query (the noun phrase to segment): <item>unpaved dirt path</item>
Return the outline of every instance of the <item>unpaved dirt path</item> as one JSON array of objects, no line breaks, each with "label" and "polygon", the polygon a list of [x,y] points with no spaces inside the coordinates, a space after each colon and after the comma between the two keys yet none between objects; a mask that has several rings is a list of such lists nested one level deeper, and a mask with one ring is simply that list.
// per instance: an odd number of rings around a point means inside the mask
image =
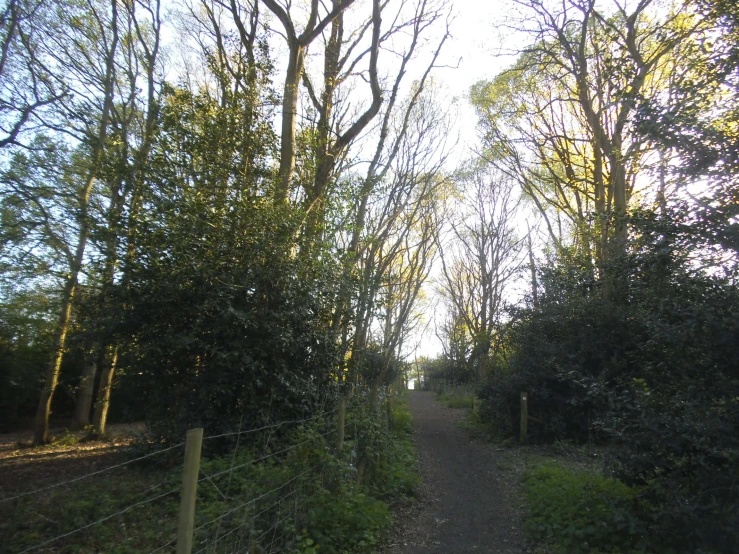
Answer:
[{"label": "unpaved dirt path", "polygon": [[473,553],[518,554],[526,551],[521,531],[520,488],[518,473],[504,452],[492,445],[473,440],[457,423],[464,414],[464,410],[452,410],[442,406],[431,392],[412,392],[409,402],[414,421],[414,436],[417,444],[422,481],[417,508],[405,517],[401,516],[389,550],[390,554],[458,554]]}]

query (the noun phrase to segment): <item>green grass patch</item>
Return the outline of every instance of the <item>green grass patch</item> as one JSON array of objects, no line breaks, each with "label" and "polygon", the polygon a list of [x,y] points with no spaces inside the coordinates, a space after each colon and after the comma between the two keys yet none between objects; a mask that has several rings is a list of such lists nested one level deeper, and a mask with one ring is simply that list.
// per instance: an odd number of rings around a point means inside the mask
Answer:
[{"label": "green grass patch", "polygon": [[302,554],[325,553],[354,553],[371,551],[379,542],[392,524],[392,518],[387,504],[370,496],[365,495],[353,487],[348,487],[337,494],[322,490],[311,498],[305,526],[298,539],[297,551]]},{"label": "green grass patch", "polygon": [[437,398],[440,402],[450,408],[459,409],[472,409],[474,406],[475,399],[473,395],[469,394],[452,392],[446,392],[439,395]]},{"label": "green grass patch", "polygon": [[637,531],[640,527],[634,515],[638,509],[637,491],[616,480],[596,472],[576,471],[550,462],[528,470],[525,475],[525,487],[527,507],[527,516],[524,529],[531,539],[546,546],[556,554],[602,553],[606,554],[645,552],[643,536]]},{"label": "green grass patch", "polygon": [[459,422],[459,426],[478,438],[482,439],[489,440],[493,437],[493,426],[488,422],[484,421],[476,411],[470,410]]}]

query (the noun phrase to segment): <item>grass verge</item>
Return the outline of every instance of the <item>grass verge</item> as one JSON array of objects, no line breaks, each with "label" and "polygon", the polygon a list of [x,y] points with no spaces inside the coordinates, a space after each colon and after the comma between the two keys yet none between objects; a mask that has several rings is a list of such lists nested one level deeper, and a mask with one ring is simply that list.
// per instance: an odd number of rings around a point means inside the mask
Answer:
[{"label": "grass verge", "polygon": [[438,395],[437,398],[441,403],[450,408],[457,409],[474,409],[475,400],[474,393],[470,393],[460,390],[459,392],[455,391],[444,392]]},{"label": "grass verge", "polygon": [[464,417],[459,422],[459,426],[464,429],[477,438],[485,440],[492,440],[493,436],[493,426],[489,423],[484,421],[475,410],[470,409]]}]

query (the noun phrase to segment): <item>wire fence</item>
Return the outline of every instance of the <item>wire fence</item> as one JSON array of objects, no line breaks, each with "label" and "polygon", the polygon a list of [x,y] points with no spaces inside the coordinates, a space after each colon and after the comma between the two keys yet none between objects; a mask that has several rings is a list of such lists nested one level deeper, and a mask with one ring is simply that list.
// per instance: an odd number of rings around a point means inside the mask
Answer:
[{"label": "wire fence", "polygon": [[87,479],[96,475],[99,475],[143,460],[175,449],[184,446],[185,442],[181,442],[176,445],[152,452],[142,456],[117,464],[105,468],[100,470],[88,473],[84,475],[60,482],[33,490],[25,492],[12,496],[0,499],[0,504],[12,501],[23,497],[40,493]]},{"label": "wire fence", "polygon": [[[206,554],[248,552],[278,553],[295,549],[304,525],[311,496],[330,475],[330,465],[326,462],[335,445],[337,408],[321,411],[305,418],[274,422],[256,427],[200,437],[195,474],[188,477],[188,451],[192,446],[187,440],[75,477],[0,498],[0,517],[24,522],[0,550],[14,554],[37,552],[107,552],[103,544],[115,544],[120,552],[193,552]],[[189,523],[190,550],[181,549],[183,537],[183,506],[186,502],[186,483],[189,478],[197,489],[197,497],[193,496],[194,516]],[[200,445],[227,438],[236,439],[230,453],[200,458]],[[350,396],[348,410],[365,410],[368,398],[359,394]],[[157,458],[163,459],[156,467],[139,465]],[[288,431],[276,437],[275,431],[283,429]]]}]

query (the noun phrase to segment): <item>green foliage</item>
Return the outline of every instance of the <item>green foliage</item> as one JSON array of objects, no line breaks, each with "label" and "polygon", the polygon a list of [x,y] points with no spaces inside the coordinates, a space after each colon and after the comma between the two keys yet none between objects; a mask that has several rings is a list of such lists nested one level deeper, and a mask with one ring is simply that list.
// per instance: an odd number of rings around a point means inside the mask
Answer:
[{"label": "green foliage", "polygon": [[[332,469],[331,474],[345,475],[344,479],[332,485],[312,498],[306,522],[298,543],[298,551],[305,554],[320,552],[332,553],[365,552],[373,550],[392,522],[387,503],[414,494],[419,481],[415,446],[411,438],[412,422],[406,395],[396,395],[386,399],[390,404],[390,416],[387,425],[378,417],[361,406],[356,406],[350,410],[347,419],[347,445],[349,466]],[[356,483],[355,472],[346,470],[363,457],[369,460],[368,472],[360,487]]]},{"label": "green foliage", "polygon": [[527,391],[529,413],[544,422],[529,422],[529,440],[540,441],[567,438],[577,441],[589,440],[613,445],[608,467],[626,484],[644,487],[642,494],[657,510],[649,528],[661,548],[704,549],[731,553],[738,539],[735,522],[739,516],[736,473],[739,456],[737,425],[739,418],[739,384],[736,361],[739,357],[739,294],[729,275],[695,272],[690,258],[701,238],[689,236],[690,222],[684,212],[673,211],[667,219],[647,213],[633,215],[631,222],[637,230],[628,257],[612,261],[598,280],[587,259],[562,256],[539,276],[544,287],[539,309],[518,311],[506,334],[513,351],[508,364],[497,366],[479,393],[484,402],[481,414],[501,438],[517,436],[520,391]]},{"label": "green foliage", "polygon": [[547,544],[555,552],[563,554],[641,552],[644,539],[640,534],[640,528],[632,515],[636,503],[637,491],[614,479],[583,471],[575,472],[557,465],[542,465],[528,471],[525,477],[527,512],[525,530],[534,540]]},{"label": "green foliage", "polygon": [[306,526],[299,539],[299,552],[304,553],[321,552],[332,553],[369,552],[377,544],[392,522],[387,504],[353,489],[349,486],[337,493],[323,490],[312,497],[306,518]]},{"label": "green foliage", "polygon": [[474,394],[468,394],[464,391],[451,391],[440,394],[437,398],[443,404],[450,408],[459,408],[472,409],[474,406]]},{"label": "green foliage", "polygon": [[[317,553],[371,552],[392,524],[388,503],[411,493],[418,482],[415,452],[409,435],[412,427],[405,397],[393,397],[389,430],[380,432],[382,439],[374,443],[377,465],[371,467],[366,481],[358,485],[354,457],[348,454],[355,437],[349,437],[350,449],[337,455],[333,446],[334,419],[318,418],[307,425],[295,426],[277,435],[271,430],[243,436],[237,449],[232,442],[226,454],[218,439],[205,441],[197,496],[195,549],[212,546],[217,536],[222,547],[252,540],[263,548],[276,538],[272,548],[304,554]],[[0,505],[0,542],[10,552],[16,552],[166,492],[180,490],[182,448],[100,476]],[[149,552],[170,540],[176,533],[178,494],[170,494],[54,543],[58,552]],[[357,438],[386,428],[379,416],[361,415],[356,406],[350,407],[348,419]]]},{"label": "green foliage", "polygon": [[368,491],[377,498],[388,501],[402,497],[413,496],[420,481],[417,466],[417,455],[414,442],[411,437],[412,429],[412,421],[406,399],[402,397],[390,397],[390,411],[389,432],[385,431],[382,435],[379,445],[382,455],[376,457],[371,466],[367,484]]},{"label": "green foliage", "polygon": [[[639,100],[638,132],[649,137],[664,148],[679,152],[681,162],[676,171],[684,175],[707,177],[708,186],[734,181],[739,173],[739,110],[738,106],[739,92],[736,86],[736,78],[739,65],[739,9],[733,0],[699,0],[693,3],[696,16],[706,24],[701,35],[680,45],[683,58],[681,72],[671,77],[671,97],[680,96],[681,102],[669,102],[661,95],[647,95]],[[720,216],[729,216],[734,209],[728,204],[703,205],[699,207]],[[731,217],[721,218],[730,225]]]},{"label": "green foliage", "polygon": [[[411,437],[412,429],[412,422],[406,395],[382,397],[380,404],[383,413],[381,418],[374,414],[365,406],[354,410],[347,418],[347,447],[350,451],[350,461],[358,466],[364,462],[367,469],[362,481],[367,493],[376,498],[387,501],[401,497],[413,496],[419,481],[415,445]],[[390,414],[389,421],[384,421],[387,416],[385,401],[390,403]]]},{"label": "green foliage", "polygon": [[[136,390],[152,429],[164,437],[180,436],[185,429],[200,425],[212,433],[236,429],[242,419],[251,427],[268,421],[296,419],[311,412],[330,389],[330,376],[337,365],[336,339],[331,327],[331,313],[338,288],[338,267],[330,257],[295,256],[295,235],[304,215],[299,208],[275,205],[258,192],[269,172],[264,159],[271,146],[272,135],[240,137],[246,144],[233,145],[227,129],[239,107],[222,107],[216,100],[175,89],[168,94],[162,113],[163,133],[155,148],[150,177],[154,184],[138,237],[139,259],[129,268],[127,288],[117,304],[127,306],[112,331],[127,348],[121,364],[129,369],[121,385]],[[216,163],[223,149],[236,151],[227,163]],[[171,165],[171,157],[184,156],[189,162],[182,168]],[[248,176],[241,175],[247,157],[252,166]]]},{"label": "green foliage", "polygon": [[395,437],[406,439],[413,433],[413,427],[412,416],[408,404],[408,391],[404,391],[395,396],[391,396],[389,400],[390,404],[390,418],[389,427]]},{"label": "green foliage", "polygon": [[[106,479],[92,478],[36,495],[0,505],[0,542],[6,552],[19,552],[34,545],[119,511],[132,504],[178,486],[182,476],[179,470],[129,465],[125,470],[115,470]],[[160,500],[147,504],[145,509],[133,510],[75,534],[66,539],[53,543],[54,552],[90,554],[101,551],[112,552],[147,552],[170,539],[169,534],[174,532],[178,503],[174,494]]]},{"label": "green foliage", "polygon": [[389,383],[395,381],[404,370],[404,365],[399,359],[395,358],[391,359],[388,367],[385,368],[385,353],[379,343],[370,342],[365,348],[358,360],[352,359],[350,363],[351,368],[350,371],[360,377],[364,383],[372,383],[384,369],[386,369],[385,383]]},{"label": "green foliage", "polygon": [[0,316],[0,431],[10,431],[6,426],[13,424],[19,415],[19,409],[34,404],[41,378],[48,362],[51,350],[50,339],[52,324],[42,316],[51,300],[47,295],[39,292],[19,292],[7,298]]},{"label": "green foliage", "polygon": [[469,359],[470,354],[469,349],[465,350],[460,349],[455,358],[443,356],[421,362],[424,379],[424,386],[425,390],[430,390],[437,383],[442,380],[458,383],[467,383],[472,382],[475,378],[475,371],[474,367],[470,365],[473,360]]},{"label": "green foliage", "polygon": [[[483,419],[477,410],[470,410],[459,422],[460,427],[461,427],[475,436],[484,439],[488,439],[494,436],[494,428],[491,423]],[[479,402],[475,405],[479,407]]]}]

